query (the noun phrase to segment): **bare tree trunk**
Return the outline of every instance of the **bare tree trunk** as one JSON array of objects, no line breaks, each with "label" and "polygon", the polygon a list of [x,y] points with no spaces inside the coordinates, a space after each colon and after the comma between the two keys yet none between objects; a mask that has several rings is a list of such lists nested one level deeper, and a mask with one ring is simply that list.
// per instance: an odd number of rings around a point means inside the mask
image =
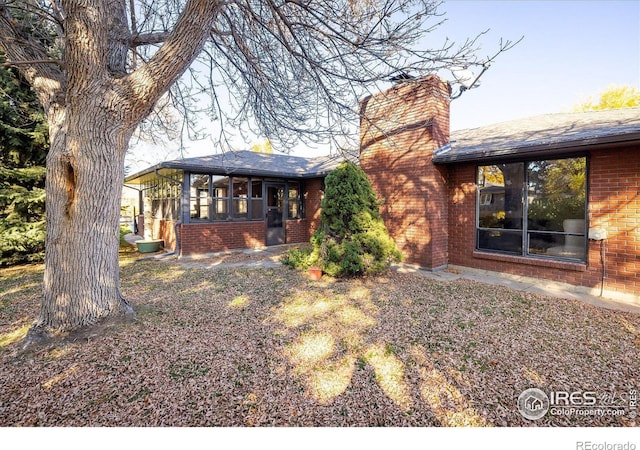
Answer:
[{"label": "bare tree trunk", "polygon": [[[46,188],[46,232],[45,271],[40,315],[31,330],[27,343],[45,338],[49,331],[71,331],[121,314],[133,315],[133,310],[120,292],[118,256],[119,224],[125,153],[134,129],[149,113],[160,96],[178,79],[199,53],[210,34],[211,24],[224,2],[208,0],[189,0],[174,28],[154,57],[128,75],[126,68],[126,57],[131,34],[127,27],[126,7],[123,0],[82,0],[62,0],[64,57],[60,64],[35,63],[23,66],[23,74],[34,87],[47,114],[51,143],[47,161]],[[13,27],[13,19],[0,6],[0,37],[10,56],[17,61],[41,61],[49,55],[36,44],[25,46],[9,44],[21,37],[21,30]]]},{"label": "bare tree trunk", "polygon": [[51,330],[70,330],[95,323],[108,316],[134,313],[120,292],[118,254],[120,205],[124,167],[124,156],[131,132],[124,131],[122,122],[104,113],[108,109],[101,104],[108,95],[95,95],[84,99],[80,104],[49,114],[51,146],[47,161],[46,193],[47,197],[46,242],[44,289],[40,315],[34,325],[32,335]]}]

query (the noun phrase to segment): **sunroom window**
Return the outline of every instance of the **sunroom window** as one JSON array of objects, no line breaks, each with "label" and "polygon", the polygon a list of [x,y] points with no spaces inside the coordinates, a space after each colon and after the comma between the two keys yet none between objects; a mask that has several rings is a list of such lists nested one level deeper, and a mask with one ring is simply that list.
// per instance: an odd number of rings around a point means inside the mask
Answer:
[{"label": "sunroom window", "polygon": [[289,182],[288,187],[288,219],[298,219],[302,218],[302,207],[300,187],[300,183],[296,182]]},{"label": "sunroom window", "polygon": [[262,180],[252,179],[251,184],[251,220],[260,220],[264,219],[263,212],[263,193],[262,195],[263,184]]},{"label": "sunroom window", "polygon": [[210,193],[209,192],[210,180],[208,175],[194,174],[190,174],[190,218],[196,220],[208,220],[209,218]]},{"label": "sunroom window", "polygon": [[233,177],[233,192],[232,215],[233,219],[248,219],[248,214],[249,206],[248,202],[249,190],[249,179],[242,177]]},{"label": "sunroom window", "polygon": [[212,220],[227,220],[229,217],[229,177],[225,176],[211,175],[212,191]]},{"label": "sunroom window", "polygon": [[478,250],[526,256],[554,258],[584,261],[586,252],[586,157],[497,164],[478,167],[477,224],[476,246]]},{"label": "sunroom window", "polygon": [[[265,180],[260,178],[190,173],[189,177],[190,189],[190,220],[195,221],[254,221],[265,220],[264,199],[263,191],[265,184]],[[288,187],[288,218],[303,218],[303,204],[301,194],[301,183],[296,181],[288,181],[282,180],[281,184]]]}]

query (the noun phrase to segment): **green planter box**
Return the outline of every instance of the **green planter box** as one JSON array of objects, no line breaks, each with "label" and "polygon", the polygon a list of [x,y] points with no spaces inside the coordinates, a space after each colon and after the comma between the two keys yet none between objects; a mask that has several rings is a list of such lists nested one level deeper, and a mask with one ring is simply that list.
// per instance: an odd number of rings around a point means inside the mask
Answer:
[{"label": "green planter box", "polygon": [[159,251],[163,244],[163,240],[156,239],[158,240],[144,240],[136,241],[136,245],[140,253],[148,253],[155,252]]}]

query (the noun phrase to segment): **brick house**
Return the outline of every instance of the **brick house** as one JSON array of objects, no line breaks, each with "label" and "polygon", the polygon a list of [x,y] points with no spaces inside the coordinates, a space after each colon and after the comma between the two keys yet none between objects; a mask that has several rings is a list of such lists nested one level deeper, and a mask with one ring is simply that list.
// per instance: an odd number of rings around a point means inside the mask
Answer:
[{"label": "brick house", "polygon": [[449,133],[450,87],[435,75],[401,84],[361,101],[361,145],[360,162],[384,203],[381,211],[388,228],[409,262],[431,270],[458,266],[557,281],[585,287],[599,293],[604,279],[608,296],[640,295],[640,108],[578,113],[553,114]]},{"label": "brick house", "polygon": [[[450,86],[435,75],[418,80],[408,80],[361,101],[360,162],[382,202],[381,213],[406,262],[429,270],[462,267],[568,283],[599,293],[602,288],[613,297],[640,296],[640,108],[593,112],[553,114],[449,133]],[[162,163],[125,180],[138,186],[141,198],[146,199],[144,224],[147,236],[164,239],[166,247],[185,255],[286,243],[306,242],[318,226],[323,178],[342,161],[338,158],[306,158],[239,152]]]}]

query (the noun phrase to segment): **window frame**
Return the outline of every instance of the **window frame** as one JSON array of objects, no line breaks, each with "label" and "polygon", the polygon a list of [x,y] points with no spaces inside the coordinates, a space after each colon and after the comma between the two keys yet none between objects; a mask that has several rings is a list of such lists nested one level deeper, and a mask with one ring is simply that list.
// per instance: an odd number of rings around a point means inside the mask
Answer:
[{"label": "window frame", "polygon": [[[286,191],[285,195],[286,203],[286,220],[300,220],[304,219],[304,205],[303,198],[304,184],[302,180],[297,180],[293,181],[286,181]],[[290,195],[290,187],[291,183],[297,185],[297,196],[292,198]],[[291,212],[291,203],[297,205],[297,210],[298,212],[297,217],[291,217],[289,213]]]},{"label": "window frame", "polygon": [[[209,178],[210,194],[210,203],[209,205],[210,209],[208,222],[222,222],[231,220],[232,216],[232,177],[227,175],[213,174],[208,174]],[[226,179],[226,196],[214,195],[214,182],[222,179]],[[225,212],[219,213],[214,212],[215,205],[226,204],[226,216],[221,216]],[[214,176],[217,179],[214,181]]]},{"label": "window frame", "polygon": [[[230,191],[229,195],[231,199],[230,212],[231,219],[234,221],[251,221],[251,216],[250,195],[252,192],[252,179],[248,176],[232,176],[230,179]],[[246,188],[246,192],[244,197],[240,195],[236,196],[236,183],[245,183]],[[244,202],[246,211],[240,215],[236,209],[236,205],[239,205],[242,201]],[[242,181],[238,182],[238,180],[244,180]]]},{"label": "window frame", "polygon": [[[232,175],[216,173],[198,172],[185,172],[185,177],[187,189],[182,190],[187,192],[186,205],[188,205],[188,213],[184,220],[188,217],[188,223],[209,223],[232,222],[257,222],[265,220],[264,208],[265,194],[265,184],[273,181],[285,185],[285,220],[299,220],[304,219],[304,197],[303,193],[304,185],[304,180],[273,179],[258,176],[242,175]],[[207,198],[209,217],[205,219],[191,217],[191,201],[197,197],[191,197],[191,181],[193,176],[207,176],[209,185]],[[213,189],[214,177],[222,177],[227,179],[227,197],[213,197]],[[247,190],[247,197],[234,197],[233,188],[234,179],[241,178],[246,180]],[[213,213],[215,201],[226,201],[228,213],[225,218],[215,218]],[[243,217],[236,217],[233,207],[236,199],[246,200],[247,211]],[[299,211],[299,217],[293,219],[289,217],[289,200],[297,203]],[[262,204],[262,212],[259,217],[253,217],[253,202],[259,200]],[[289,184],[298,185],[298,196],[293,199],[289,199]],[[254,198],[254,182],[260,182],[260,191]]]},{"label": "window frame", "polygon": [[[192,173],[185,174],[185,178],[188,179],[188,206],[189,204],[188,212],[189,222],[192,223],[207,222],[211,221],[212,205],[212,189],[211,184],[212,180],[209,174],[190,172]],[[198,196],[192,196],[191,192],[193,183],[193,178],[199,176],[207,176],[207,193],[206,200],[207,218],[195,217],[192,216],[192,200],[198,205],[198,209],[202,208],[199,201],[202,198]],[[198,211],[198,216],[201,214]]]},{"label": "window frame", "polygon": [[[589,171],[590,166],[589,155],[581,153],[569,155],[550,155],[545,158],[533,158],[510,160],[488,161],[476,164],[475,173],[476,196],[475,201],[475,241],[474,245],[475,251],[486,253],[535,259],[539,259],[577,263],[586,263],[588,259],[589,199]],[[585,228],[583,234],[562,231],[534,230],[529,230],[529,165],[534,162],[563,160],[568,159],[578,159],[583,157],[585,161],[585,187],[584,218]],[[479,182],[479,173],[481,167],[493,166],[499,164],[522,164],[524,168],[524,174],[522,186],[522,223],[521,228],[515,229],[502,228],[480,227],[481,186]],[[530,253],[530,233],[569,236],[584,236],[584,250],[582,259],[557,255]],[[513,233],[517,232],[521,233],[521,248],[520,252],[505,251],[480,247],[480,231],[500,230]]]},{"label": "window frame", "polygon": [[[248,177],[249,181],[248,182],[249,187],[248,192],[248,219],[245,221],[260,221],[265,220],[264,202],[265,192],[264,194],[265,186],[265,179],[261,177]],[[254,218],[254,202],[260,200],[260,215]],[[260,182],[259,195],[254,197],[254,183]]]},{"label": "window frame", "polygon": [[[150,205],[150,213],[154,220],[178,221],[181,215],[181,205],[180,200],[182,196],[182,181],[183,173],[179,170],[172,170],[165,174],[156,173],[155,176],[145,177],[140,184],[140,192],[143,192],[145,197]],[[144,211],[143,207],[140,211]]]}]

